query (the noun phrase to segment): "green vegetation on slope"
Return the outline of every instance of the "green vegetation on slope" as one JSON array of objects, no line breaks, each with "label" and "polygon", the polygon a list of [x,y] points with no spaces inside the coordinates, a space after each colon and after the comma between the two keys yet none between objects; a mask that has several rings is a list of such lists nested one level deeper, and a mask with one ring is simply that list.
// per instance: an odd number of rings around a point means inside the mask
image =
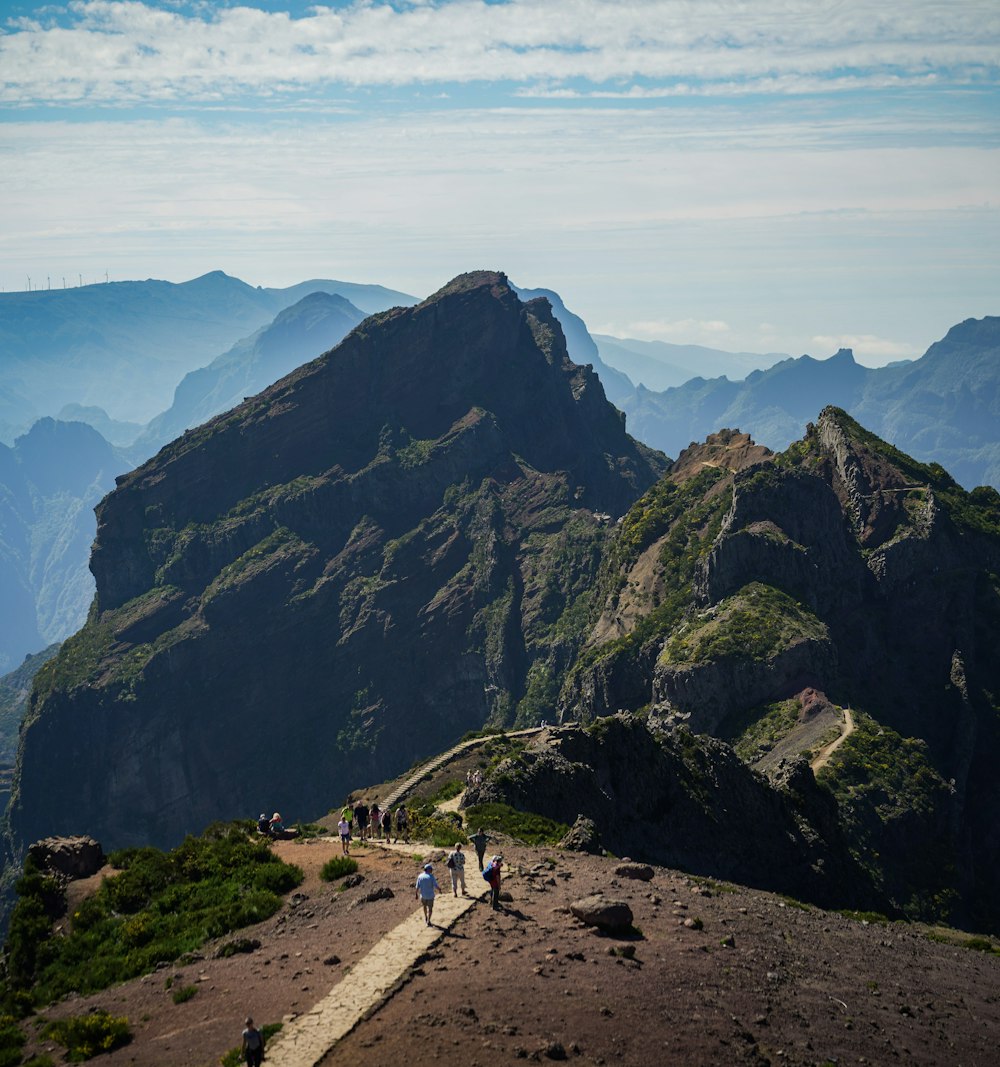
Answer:
[{"label": "green vegetation on slope", "polygon": [[12,914],[7,943],[7,973],[3,991],[7,1004],[20,1009],[46,1004],[70,991],[91,992],[153,970],[160,961],[171,961],[228,932],[266,919],[281,907],[280,895],[302,883],[302,871],[277,859],[264,841],[254,838],[239,824],[219,824],[198,838],[190,837],[167,854],[151,847],[127,849],[113,855],[110,862],[121,872],[110,878],[69,917],[69,931],[54,937],[51,924],[65,905],[57,883],[29,866],[17,885],[18,901]]},{"label": "green vegetation on slope", "polygon": [[689,624],[677,630],[660,654],[660,663],[686,663],[714,661],[727,657],[742,657],[760,662],[768,660],[781,650],[801,640],[822,640],[828,636],[826,626],[811,612],[785,593],[773,587],[753,581]]}]

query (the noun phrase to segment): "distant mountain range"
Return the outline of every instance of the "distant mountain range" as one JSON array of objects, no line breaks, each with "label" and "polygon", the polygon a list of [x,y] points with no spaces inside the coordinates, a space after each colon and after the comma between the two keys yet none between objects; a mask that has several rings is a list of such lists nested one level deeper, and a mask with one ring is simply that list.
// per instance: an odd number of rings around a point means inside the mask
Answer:
[{"label": "distant mountain range", "polygon": [[698,378],[658,393],[641,387],[617,401],[628,416],[630,431],[645,442],[675,457],[683,448],[722,427],[742,430],[767,447],[781,450],[804,433],[806,425],[823,405],[834,404],[848,411],[879,435],[922,461],[940,463],[965,487],[987,484],[1000,488],[1000,317],[989,317],[957,324],[920,359],[873,369],[860,366],[846,348],[825,361],[806,356],[782,361],[767,370],[751,372],[744,381]]},{"label": "distant mountain range", "polygon": [[65,404],[99,405],[114,420],[144,423],[168,406],[175,386],[186,373],[204,366],[235,343],[273,320],[279,312],[315,290],[338,294],[366,314],[393,306],[413,304],[417,298],[379,286],[326,280],[310,280],[284,289],[253,287],[218,270],[182,284],[154,280],[117,282],[76,288],[0,294],[0,348],[4,358],[0,373],[0,440],[9,441],[40,415],[55,415]]},{"label": "distant mountain range", "polygon": [[599,356],[604,363],[629,377],[632,382],[654,391],[660,391],[681,385],[693,378],[726,377],[734,381],[742,379],[755,370],[765,369],[789,357],[782,353],[734,353],[692,344],[674,344],[656,340],[648,341],[592,334]]},{"label": "distant mountain range", "polygon": [[0,674],[14,669],[24,657],[76,631],[84,621],[93,596],[93,580],[87,566],[95,530],[93,507],[114,487],[114,478],[132,465],[94,429],[82,423],[61,423],[48,418],[37,421],[28,433],[18,438],[13,448],[0,444],[0,605]]}]

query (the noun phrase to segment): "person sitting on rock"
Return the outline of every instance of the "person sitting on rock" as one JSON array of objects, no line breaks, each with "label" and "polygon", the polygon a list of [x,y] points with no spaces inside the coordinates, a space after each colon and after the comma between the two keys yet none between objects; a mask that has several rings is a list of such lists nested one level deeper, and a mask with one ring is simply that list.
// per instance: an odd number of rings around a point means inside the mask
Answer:
[{"label": "person sitting on rock", "polygon": [[269,832],[271,837],[276,838],[283,836],[285,830],[281,816],[279,812],[274,812],[269,822]]},{"label": "person sitting on rock", "polygon": [[270,836],[270,823],[266,814],[267,813],[261,812],[257,821],[257,832],[266,836]]}]

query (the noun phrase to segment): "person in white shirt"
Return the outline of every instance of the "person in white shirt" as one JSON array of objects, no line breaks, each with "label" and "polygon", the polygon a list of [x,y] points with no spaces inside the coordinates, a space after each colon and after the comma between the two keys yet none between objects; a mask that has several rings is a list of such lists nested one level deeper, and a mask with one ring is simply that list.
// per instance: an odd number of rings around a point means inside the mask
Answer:
[{"label": "person in white shirt", "polygon": [[462,895],[466,895],[465,874],[465,856],[460,842],[457,842],[453,851],[448,855],[447,864],[450,871],[453,893],[457,898],[459,883],[461,886]]}]

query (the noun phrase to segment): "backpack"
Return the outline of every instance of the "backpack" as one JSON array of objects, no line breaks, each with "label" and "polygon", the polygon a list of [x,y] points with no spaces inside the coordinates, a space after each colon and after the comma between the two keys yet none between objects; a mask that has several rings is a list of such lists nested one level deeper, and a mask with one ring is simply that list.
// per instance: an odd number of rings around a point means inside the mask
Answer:
[{"label": "backpack", "polygon": [[454,857],[453,855],[449,855],[446,866],[450,869],[454,869],[455,865]]},{"label": "backpack", "polygon": [[492,874],[493,867],[491,863],[483,870],[482,874],[483,878],[488,882],[490,881]]}]

